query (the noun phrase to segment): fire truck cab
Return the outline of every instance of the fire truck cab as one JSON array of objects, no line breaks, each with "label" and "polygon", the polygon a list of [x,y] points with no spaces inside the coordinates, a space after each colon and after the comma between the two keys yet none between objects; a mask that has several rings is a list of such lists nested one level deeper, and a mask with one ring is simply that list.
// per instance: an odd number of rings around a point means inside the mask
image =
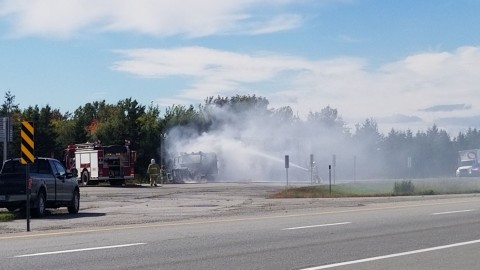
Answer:
[{"label": "fire truck cab", "polygon": [[64,160],[66,168],[71,170],[76,175],[79,182],[84,185],[90,184],[95,185],[102,181],[108,181],[112,185],[120,185],[125,184],[125,180],[134,178],[134,168],[136,157],[136,152],[129,149],[128,144],[124,145],[112,145],[106,146],[96,143],[85,143],[81,144],[69,144],[65,150],[65,158]]}]

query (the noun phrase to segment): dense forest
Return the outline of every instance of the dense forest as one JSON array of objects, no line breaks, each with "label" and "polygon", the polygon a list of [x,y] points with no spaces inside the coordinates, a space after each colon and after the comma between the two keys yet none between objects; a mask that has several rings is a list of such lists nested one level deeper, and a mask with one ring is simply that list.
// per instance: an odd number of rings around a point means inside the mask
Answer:
[{"label": "dense forest", "polygon": [[[323,176],[328,164],[334,164],[338,178],[421,178],[445,176],[453,176],[457,165],[457,151],[467,149],[480,148],[480,131],[473,127],[453,138],[435,125],[425,131],[392,130],[387,134],[381,134],[374,119],[367,119],[362,123],[356,124],[354,130],[348,129],[337,110],[328,106],[316,112],[310,112],[306,119],[299,119],[290,107],[270,108],[267,99],[253,95],[226,97],[208,97],[203,104],[196,106],[171,105],[162,112],[159,106],[139,104],[135,99],[127,98],[114,104],[98,101],[79,106],[74,112],[62,112],[48,105],[41,108],[36,105],[21,109],[13,94],[7,91],[0,112],[0,117],[10,116],[13,121],[13,139],[8,144],[8,157],[18,157],[20,152],[20,123],[25,120],[35,122],[35,155],[55,157],[61,159],[63,151],[68,144],[98,141],[105,145],[122,144],[129,139],[132,149],[137,151],[136,170],[143,178],[147,164],[152,157],[167,164],[170,156],[179,151],[218,151],[230,173],[229,178],[276,177],[263,174],[239,175],[248,171],[267,171],[273,169],[258,162],[260,157],[270,157],[282,158],[285,153],[291,155],[291,161],[304,169],[308,167],[310,155],[314,155]],[[241,146],[243,152],[255,157],[242,156],[237,148],[226,148],[227,144]],[[246,163],[238,158],[253,160],[256,163]]]}]

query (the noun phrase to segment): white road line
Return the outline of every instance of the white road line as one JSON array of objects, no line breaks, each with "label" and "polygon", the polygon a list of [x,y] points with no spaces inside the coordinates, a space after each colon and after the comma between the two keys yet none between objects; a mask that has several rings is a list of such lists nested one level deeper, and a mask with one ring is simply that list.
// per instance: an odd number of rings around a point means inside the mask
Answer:
[{"label": "white road line", "polygon": [[389,210],[415,208],[419,208],[427,206],[432,206],[455,205],[466,203],[476,203],[480,202],[480,199],[476,198],[474,199],[467,199],[453,202],[449,201],[445,202],[428,203],[422,202],[418,204],[386,206],[382,207],[360,208],[356,207],[356,208],[347,210],[317,211],[310,213],[288,214],[274,215],[270,216],[235,218],[218,219],[205,221],[190,221],[180,222],[158,223],[154,223],[130,225],[121,225],[102,228],[98,227],[98,228],[73,230],[69,230],[30,234],[24,234],[2,235],[0,232],[0,240],[15,239],[21,239],[61,235],[67,235],[93,233],[130,230],[136,230],[142,228],[162,228],[193,225],[204,224],[216,224],[233,222],[261,220],[282,219],[296,217],[308,217],[321,216],[333,214],[350,213],[356,213],[369,212],[381,210]]},{"label": "white road line", "polygon": [[75,249],[71,250],[67,250],[50,252],[38,253],[21,255],[13,256],[16,258],[39,256],[41,256],[50,255],[68,253],[79,252],[96,250],[107,249],[119,248],[135,246],[141,245],[145,245],[147,243],[135,243],[131,244],[117,245],[111,246],[95,247],[91,248]]},{"label": "white road line", "polygon": [[451,248],[468,245],[476,244],[480,243],[480,239],[471,241],[452,244],[417,250],[381,256],[357,260],[344,262],[321,266],[301,269],[302,270],[317,270],[333,268],[343,266],[350,265],[367,262],[385,259],[403,256],[411,255],[439,250]]},{"label": "white road line", "polygon": [[474,209],[469,209],[467,210],[463,210],[453,211],[445,212],[433,213],[430,215],[438,215],[451,214],[458,213],[471,212],[476,210]]},{"label": "white road line", "polygon": [[340,223],[324,224],[317,225],[314,225],[298,227],[287,228],[281,229],[284,230],[292,230],[303,229],[310,228],[323,227],[332,226],[343,225],[350,224],[353,222],[344,222]]}]

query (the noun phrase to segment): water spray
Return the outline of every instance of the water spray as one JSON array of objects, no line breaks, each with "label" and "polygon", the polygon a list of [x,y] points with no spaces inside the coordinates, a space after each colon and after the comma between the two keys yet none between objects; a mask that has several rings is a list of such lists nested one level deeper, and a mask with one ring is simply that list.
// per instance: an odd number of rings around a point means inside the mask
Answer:
[{"label": "water spray", "polygon": [[[251,154],[253,155],[267,158],[273,161],[275,161],[281,163],[283,162],[283,160],[279,158],[272,155],[267,154],[263,152],[261,152],[257,150],[247,148],[247,149],[244,150],[249,154]],[[310,170],[295,163],[289,162],[289,166],[290,164],[291,166],[305,171],[309,171]]]}]

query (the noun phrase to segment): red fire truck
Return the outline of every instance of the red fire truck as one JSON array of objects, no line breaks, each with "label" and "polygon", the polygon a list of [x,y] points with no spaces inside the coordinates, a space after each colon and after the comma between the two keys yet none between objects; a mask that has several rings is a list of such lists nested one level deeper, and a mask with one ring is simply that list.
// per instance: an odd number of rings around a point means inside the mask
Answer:
[{"label": "red fire truck", "polygon": [[124,145],[114,145],[104,146],[98,143],[84,143],[82,144],[69,144],[65,150],[65,158],[64,160],[66,168],[77,174],[78,181],[84,185],[90,184],[94,185],[102,181],[108,181],[112,185],[121,185],[125,183],[125,180],[134,178],[134,168],[136,157],[136,151],[130,150],[128,142]]}]

